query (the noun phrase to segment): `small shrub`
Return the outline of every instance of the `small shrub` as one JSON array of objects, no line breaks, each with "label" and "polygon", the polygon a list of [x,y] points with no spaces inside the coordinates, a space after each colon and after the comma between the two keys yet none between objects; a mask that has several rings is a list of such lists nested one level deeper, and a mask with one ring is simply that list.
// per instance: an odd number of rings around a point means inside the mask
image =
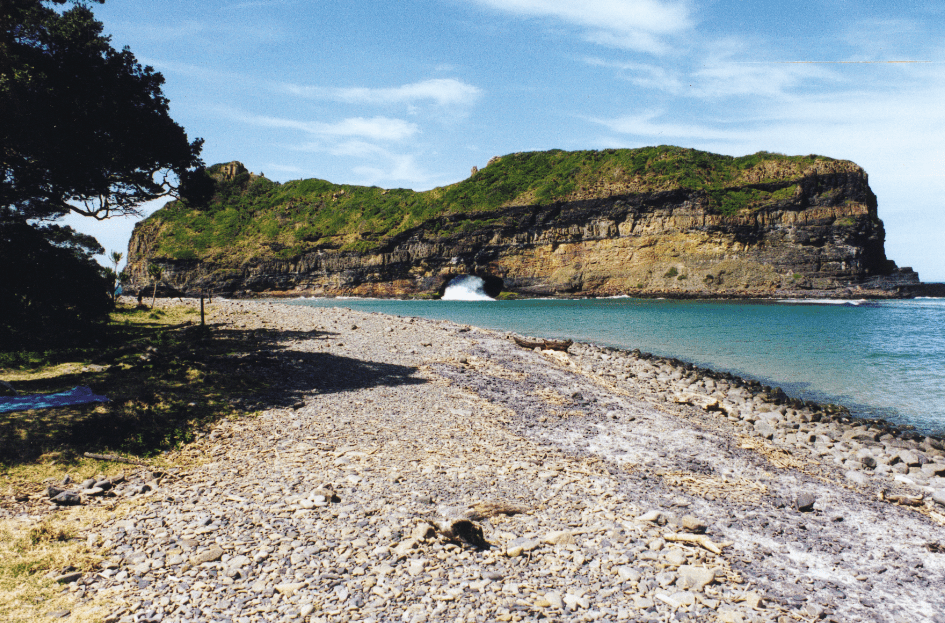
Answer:
[{"label": "small shrub", "polygon": [[663,274],[664,278],[672,278],[677,276],[678,275],[678,271],[676,267],[672,267],[665,273]]}]

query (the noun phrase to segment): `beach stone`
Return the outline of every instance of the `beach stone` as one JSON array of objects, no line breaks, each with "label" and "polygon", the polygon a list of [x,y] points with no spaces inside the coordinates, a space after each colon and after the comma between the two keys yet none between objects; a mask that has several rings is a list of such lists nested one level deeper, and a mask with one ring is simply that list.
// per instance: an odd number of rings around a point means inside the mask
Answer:
[{"label": "beach stone", "polygon": [[938,489],[932,493],[931,497],[934,502],[942,506],[945,506],[945,489]]},{"label": "beach stone", "polygon": [[70,506],[79,505],[82,503],[81,496],[77,493],[70,491],[63,491],[52,498],[52,502],[61,506]]},{"label": "beach stone", "polygon": [[665,523],[665,519],[662,512],[658,510],[651,510],[637,517],[637,520],[641,521],[657,523],[661,525]]},{"label": "beach stone", "polygon": [[49,485],[46,492],[49,498],[54,498],[60,494],[66,491],[66,489],[53,485]]},{"label": "beach stone", "polygon": [[578,608],[587,609],[590,607],[590,602],[588,598],[583,596],[570,593],[566,593],[563,597],[563,601],[566,607],[570,610],[577,610]]},{"label": "beach stone", "polygon": [[57,576],[54,581],[61,584],[74,582],[82,577],[82,572],[71,572],[61,575]]},{"label": "beach stone", "polygon": [[701,592],[705,586],[712,583],[715,579],[715,571],[706,567],[687,565],[681,565],[677,571],[678,577],[676,584],[679,588]]},{"label": "beach stone", "polygon": [[823,617],[825,611],[823,607],[818,604],[814,603],[806,603],[802,609],[802,613],[811,618],[812,619],[819,619]]},{"label": "beach stone", "polygon": [[280,584],[275,586],[275,590],[281,594],[288,597],[294,595],[297,591],[306,586],[306,582],[296,582],[294,583],[288,583]]},{"label": "beach stone", "polygon": [[547,534],[544,538],[544,543],[551,545],[571,545],[576,543],[573,535],[570,531],[554,531]]},{"label": "beach stone", "polygon": [[563,600],[561,595],[557,592],[549,592],[544,594],[544,598],[548,603],[551,607],[563,610],[565,606],[564,600]]},{"label": "beach stone", "polygon": [[404,556],[406,555],[419,546],[419,542],[416,539],[410,538],[398,544],[392,551],[398,556]]},{"label": "beach stone", "polygon": [[705,532],[707,528],[707,524],[703,521],[691,515],[685,515],[681,520],[680,524],[683,529],[684,530],[691,533],[700,534]]},{"label": "beach stone", "polygon": [[693,605],[695,602],[695,595],[689,591],[680,591],[671,595],[657,594],[656,598],[670,606],[672,608],[676,609]]},{"label": "beach stone", "polygon": [[930,462],[922,465],[921,468],[923,475],[927,477],[936,477],[945,475],[945,464],[939,463],[934,463]]},{"label": "beach stone", "polygon": [[809,512],[813,511],[814,506],[816,499],[813,494],[805,492],[798,495],[795,501],[795,508],[801,512]]},{"label": "beach stone", "polygon": [[648,609],[654,607],[654,602],[651,598],[639,595],[633,595],[634,607],[638,609]]},{"label": "beach stone", "polygon": [[863,486],[869,483],[869,477],[865,474],[859,471],[854,470],[850,470],[845,473],[845,478],[852,483],[859,486]]},{"label": "beach stone", "polygon": [[763,438],[768,439],[772,439],[777,431],[773,426],[766,421],[762,420],[757,420],[754,426],[756,432]]},{"label": "beach stone", "polygon": [[666,563],[675,566],[683,565],[687,560],[685,553],[680,548],[674,548],[664,555],[664,559]]},{"label": "beach stone", "polygon": [[918,456],[915,452],[908,450],[902,450],[898,452],[898,458],[901,462],[910,467],[916,466],[920,466],[920,461]]},{"label": "beach stone", "polygon": [[213,545],[207,550],[198,554],[191,556],[190,560],[193,565],[197,565],[210,562],[214,562],[221,559],[225,552],[219,545]]},{"label": "beach stone", "polygon": [[622,582],[638,582],[642,576],[638,570],[628,566],[620,566],[615,569],[618,576]]},{"label": "beach stone", "polygon": [[436,529],[429,523],[419,523],[413,530],[411,534],[411,538],[418,541],[434,537],[436,533]]},{"label": "beach stone", "polygon": [[516,557],[522,555],[524,552],[524,548],[520,545],[512,545],[506,548],[506,555],[510,557]]}]

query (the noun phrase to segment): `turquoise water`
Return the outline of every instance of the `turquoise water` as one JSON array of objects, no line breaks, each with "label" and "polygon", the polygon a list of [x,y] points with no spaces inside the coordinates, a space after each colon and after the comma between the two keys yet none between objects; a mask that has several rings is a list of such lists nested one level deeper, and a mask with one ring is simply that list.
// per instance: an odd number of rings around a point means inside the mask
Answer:
[{"label": "turquoise water", "polygon": [[566,338],[626,349],[635,348],[752,378],[783,389],[794,397],[843,404],[860,417],[880,417],[928,431],[945,432],[945,299],[871,302],[861,301],[854,304],[803,304],[763,301],[686,301],[619,298],[584,300],[463,301],[413,301],[362,299],[299,299],[283,303],[312,306],[335,306],[400,315],[452,320],[460,323],[545,337]]}]

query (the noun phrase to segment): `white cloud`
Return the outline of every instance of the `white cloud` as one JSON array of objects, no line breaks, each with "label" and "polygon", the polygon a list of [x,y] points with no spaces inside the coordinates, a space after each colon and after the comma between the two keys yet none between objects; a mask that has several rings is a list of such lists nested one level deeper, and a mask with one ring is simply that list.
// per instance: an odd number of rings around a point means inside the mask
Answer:
[{"label": "white cloud", "polygon": [[693,22],[686,2],[667,2],[659,0],[585,0],[581,3],[570,0],[473,0],[479,4],[504,12],[526,17],[553,18],[584,29],[583,37],[592,42],[608,46],[651,52],[664,52],[668,47],[661,41],[661,37],[682,32],[690,28]]},{"label": "white cloud", "polygon": [[683,83],[678,75],[669,71],[663,67],[644,63],[634,62],[611,61],[594,57],[586,57],[583,62],[592,66],[616,69],[629,81],[641,87],[656,89],[672,93],[679,93],[683,87]]},{"label": "white cloud", "polygon": [[414,156],[407,154],[388,154],[388,167],[359,166],[352,169],[353,173],[361,177],[362,181],[365,185],[379,185],[383,183],[396,182],[407,183],[412,188],[421,188],[429,184],[431,177],[424,169],[418,165]]},{"label": "white cloud", "polygon": [[454,105],[471,105],[481,96],[481,90],[474,86],[452,78],[432,79],[390,88],[300,86],[291,84],[282,85],[285,91],[299,96],[317,99],[324,99],[348,103],[379,104],[413,104],[418,102],[429,101],[441,106]]},{"label": "white cloud", "polygon": [[744,132],[724,129],[717,129],[706,125],[694,124],[684,124],[658,121],[660,113],[651,111],[642,114],[626,115],[610,119],[591,118],[591,121],[603,125],[614,132],[644,137],[651,137],[657,143],[665,142],[666,139],[694,139],[732,141],[744,140],[750,136]]},{"label": "white cloud", "polygon": [[363,118],[357,117],[349,118],[333,123],[301,121],[287,118],[248,114],[221,107],[221,112],[234,120],[258,126],[298,130],[306,133],[324,137],[358,137],[375,140],[398,141],[414,136],[420,130],[415,124],[399,119],[384,117]]}]

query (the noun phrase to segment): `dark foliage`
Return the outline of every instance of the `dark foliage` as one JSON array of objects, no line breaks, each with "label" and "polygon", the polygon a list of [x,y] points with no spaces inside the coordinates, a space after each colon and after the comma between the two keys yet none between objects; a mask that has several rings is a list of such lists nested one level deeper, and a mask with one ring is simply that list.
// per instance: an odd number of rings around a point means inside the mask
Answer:
[{"label": "dark foliage", "polygon": [[101,267],[91,258],[91,254],[101,251],[94,239],[75,233],[69,227],[35,228],[18,219],[0,219],[0,349],[23,345],[60,344],[85,339],[106,321],[112,305],[109,293],[111,286]]},{"label": "dark foliage", "polygon": [[202,140],[189,141],[183,129],[169,117],[168,101],[162,93],[163,76],[149,67],[142,67],[128,49],[115,50],[88,7],[78,2],[62,13],[51,5],[66,4],[66,0],[3,0],[0,4],[0,161],[0,206],[8,206],[23,218],[54,219],[71,211],[101,219],[115,214],[135,214],[137,204],[175,192],[175,179],[201,163],[199,156]]}]

